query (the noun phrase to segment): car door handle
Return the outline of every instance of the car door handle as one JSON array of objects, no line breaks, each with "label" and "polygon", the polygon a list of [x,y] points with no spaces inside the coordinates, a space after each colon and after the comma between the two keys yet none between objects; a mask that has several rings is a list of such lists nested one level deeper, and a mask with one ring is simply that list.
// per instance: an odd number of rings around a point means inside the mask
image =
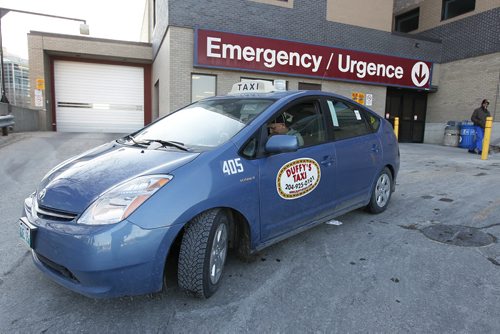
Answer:
[{"label": "car door handle", "polygon": [[335,159],[329,156],[325,156],[321,162],[320,163],[325,166],[328,167],[335,163]]},{"label": "car door handle", "polygon": [[380,150],[379,146],[375,144],[374,144],[371,149],[372,152],[378,153]]}]

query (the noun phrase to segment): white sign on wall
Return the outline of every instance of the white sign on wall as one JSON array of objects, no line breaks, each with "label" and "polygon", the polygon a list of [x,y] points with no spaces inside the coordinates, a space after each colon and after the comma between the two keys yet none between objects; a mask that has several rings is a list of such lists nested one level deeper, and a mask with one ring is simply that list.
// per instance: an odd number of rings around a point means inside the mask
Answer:
[{"label": "white sign on wall", "polygon": [[373,104],[373,94],[371,94],[367,93],[365,96],[365,105],[368,106],[372,106]]},{"label": "white sign on wall", "polygon": [[43,99],[43,91],[39,89],[36,89],[34,90],[35,94],[35,107],[42,107],[44,106]]}]

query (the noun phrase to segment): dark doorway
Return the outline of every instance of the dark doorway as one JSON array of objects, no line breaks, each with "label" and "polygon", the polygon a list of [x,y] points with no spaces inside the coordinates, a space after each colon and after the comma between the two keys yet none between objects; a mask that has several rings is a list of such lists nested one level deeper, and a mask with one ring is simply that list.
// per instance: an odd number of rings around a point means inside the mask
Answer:
[{"label": "dark doorway", "polygon": [[399,116],[399,142],[403,142],[422,143],[424,138],[425,123],[427,99],[427,92],[393,88],[387,88],[386,111],[386,118],[394,125],[394,118]]}]

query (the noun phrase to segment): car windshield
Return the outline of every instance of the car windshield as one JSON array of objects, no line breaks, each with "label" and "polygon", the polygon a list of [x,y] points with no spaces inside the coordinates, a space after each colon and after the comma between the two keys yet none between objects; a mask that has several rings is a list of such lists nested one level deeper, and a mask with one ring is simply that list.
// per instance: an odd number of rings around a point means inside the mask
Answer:
[{"label": "car windshield", "polygon": [[270,99],[246,98],[229,98],[227,99],[205,100],[197,102],[175,112],[165,117],[135,134],[132,141],[136,143],[141,143],[155,141],[165,141],[179,143],[191,150],[204,150],[211,149],[220,145],[227,141],[231,138],[275,101]]}]

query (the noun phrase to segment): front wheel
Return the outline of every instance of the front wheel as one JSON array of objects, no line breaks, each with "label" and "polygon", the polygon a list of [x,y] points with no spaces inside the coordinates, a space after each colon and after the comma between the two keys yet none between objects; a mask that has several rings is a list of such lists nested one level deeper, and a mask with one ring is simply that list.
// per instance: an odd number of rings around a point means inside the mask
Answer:
[{"label": "front wheel", "polygon": [[180,287],[190,294],[200,298],[208,298],[217,290],[220,282],[224,267],[228,249],[228,243],[229,219],[224,210],[214,209],[200,214],[191,221],[186,228],[181,244],[178,265],[178,283]]},{"label": "front wheel", "polygon": [[371,213],[380,213],[384,211],[387,207],[391,198],[392,184],[393,181],[391,172],[386,166],[380,173],[378,177],[375,185],[372,191],[371,198],[367,208]]}]

